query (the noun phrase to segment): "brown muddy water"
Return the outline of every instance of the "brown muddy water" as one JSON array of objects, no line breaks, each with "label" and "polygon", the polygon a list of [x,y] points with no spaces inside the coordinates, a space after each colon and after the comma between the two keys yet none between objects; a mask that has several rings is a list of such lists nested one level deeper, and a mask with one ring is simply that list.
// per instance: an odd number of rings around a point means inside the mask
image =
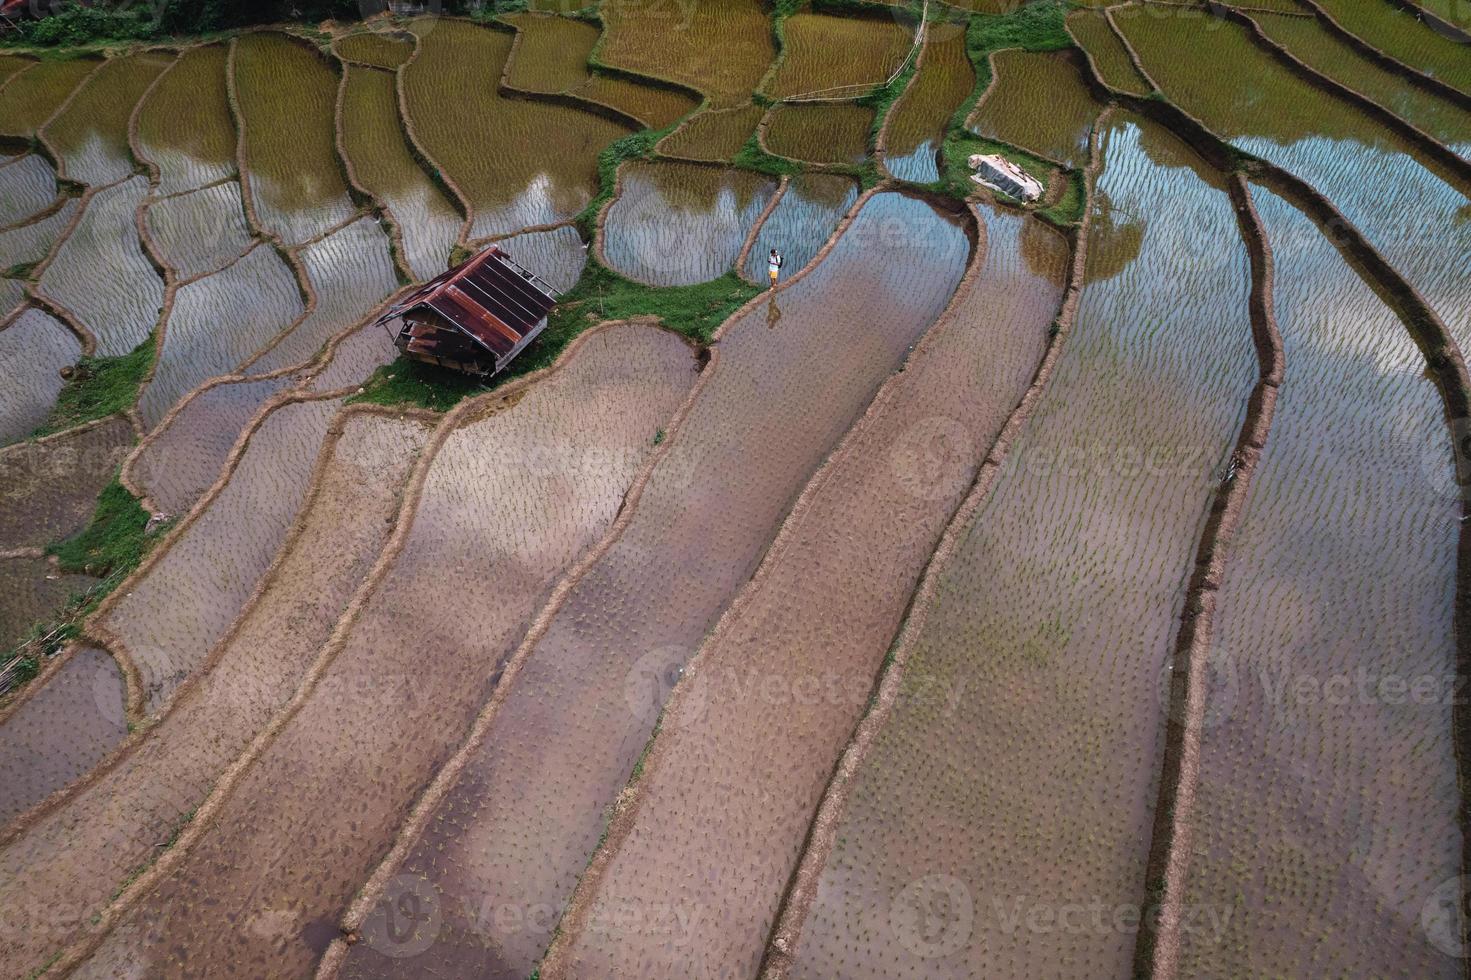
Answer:
[{"label": "brown muddy water", "polygon": [[[980,273],[838,451],[800,516],[787,525],[735,611],[726,616],[670,702],[638,786],[638,814],[589,902],[587,918],[558,965],[557,976],[756,974],[785,884],[796,864],[818,800],[904,614],[917,580],[988,449],[1035,373],[1061,296],[1069,249],[1062,236],[1015,212],[980,211],[984,227]],[[618,909],[686,909],[678,930],[618,930]],[[779,794],[753,796],[752,785],[781,785]]]},{"label": "brown muddy water", "polygon": [[[96,764],[126,736],[124,680],[114,660],[108,653],[88,646],[76,651],[43,686],[6,717],[0,728],[0,824],[6,823]],[[30,573],[45,581],[44,592],[83,587],[93,580],[72,576],[59,580],[46,580],[40,568]],[[0,560],[7,589],[20,584],[14,579],[16,560]]]},{"label": "brown muddy water", "polygon": [[0,549],[41,548],[77,533],[91,519],[98,494],[110,482],[135,438],[131,425],[125,419],[115,418],[43,441],[26,441],[0,450]]},{"label": "brown muddy water", "polygon": [[[430,430],[421,422],[358,413],[347,418],[301,516],[301,528],[278,559],[261,591],[196,685],[185,689],[177,706],[92,783],[79,788],[9,841],[0,853],[0,897],[10,908],[33,912],[25,941],[7,949],[16,965],[38,960],[73,937],[84,917],[101,910],[133,874],[156,858],[157,842],[179,832],[229,764],[284,705],[308,671],[351,596],[370,569],[394,525],[404,481]],[[68,917],[34,914],[36,910],[63,908],[81,912]]]},{"label": "brown muddy water", "polygon": [[61,323],[39,309],[32,308],[22,313],[0,330],[0,376],[7,380],[0,388],[0,445],[23,439],[44,423],[62,387],[59,370],[76,363],[80,356],[81,346],[74,335]]},{"label": "brown muddy water", "polygon": [[[402,815],[457,743],[494,683],[495,664],[512,650],[564,571],[600,539],[613,521],[630,483],[697,377],[691,350],[681,339],[647,326],[621,326],[591,335],[556,372],[507,405],[490,395],[485,414],[458,427],[434,456],[403,547],[338,645],[331,647],[325,673],[232,792],[202,839],[77,972],[84,977],[138,969],[155,976],[194,972],[254,977],[307,974],[347,901],[391,843]],[[472,588],[444,591],[444,570],[456,568]]]},{"label": "brown muddy water", "polygon": [[[732,321],[720,336],[708,380],[655,468],[628,525],[566,595],[464,759],[464,766],[394,874],[430,880],[443,896],[444,920],[438,940],[419,957],[405,956],[384,938],[354,946],[344,972],[349,977],[423,976],[426,972],[524,978],[545,948],[556,916],[500,918],[493,911],[507,902],[533,909],[558,909],[567,900],[598,839],[604,808],[612,804],[648,738],[671,682],[757,565],[803,487],[947,304],[970,253],[963,225],[920,200],[888,192],[870,200],[830,254],[807,277],[771,298],[783,311],[775,324],[764,302]],[[381,915],[363,925],[383,936]],[[891,244],[882,254],[872,244],[882,237]]]}]

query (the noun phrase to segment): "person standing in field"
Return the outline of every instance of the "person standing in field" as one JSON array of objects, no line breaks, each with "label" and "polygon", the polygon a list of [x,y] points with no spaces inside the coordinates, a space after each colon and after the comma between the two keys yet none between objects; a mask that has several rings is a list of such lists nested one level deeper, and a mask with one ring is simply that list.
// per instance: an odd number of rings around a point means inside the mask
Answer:
[{"label": "person standing in field", "polygon": [[777,249],[773,248],[770,253],[768,263],[768,270],[771,288],[775,288],[777,284],[781,268],[783,264],[783,257]]}]

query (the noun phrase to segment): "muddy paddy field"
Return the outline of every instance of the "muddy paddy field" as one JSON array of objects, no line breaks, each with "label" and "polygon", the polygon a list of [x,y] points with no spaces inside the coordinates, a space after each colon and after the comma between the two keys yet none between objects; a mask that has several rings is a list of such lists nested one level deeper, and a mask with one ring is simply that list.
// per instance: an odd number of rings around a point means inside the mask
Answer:
[{"label": "muddy paddy field", "polygon": [[[882,2],[875,0],[538,0],[62,49],[0,42],[0,977],[1466,977],[1471,828],[1471,457],[1471,16],[1433,0]],[[485,381],[402,358],[377,319],[411,289],[493,245],[560,294],[544,333],[504,372]],[[970,180],[972,153],[1004,155],[1045,188],[1031,203]]]}]

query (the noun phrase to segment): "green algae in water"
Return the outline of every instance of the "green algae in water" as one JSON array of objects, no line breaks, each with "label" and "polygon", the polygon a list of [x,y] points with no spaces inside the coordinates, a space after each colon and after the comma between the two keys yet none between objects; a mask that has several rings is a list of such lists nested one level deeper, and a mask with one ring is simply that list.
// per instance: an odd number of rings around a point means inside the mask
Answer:
[{"label": "green algae in water", "polygon": [[416,22],[415,29],[422,32],[420,56],[402,72],[411,124],[427,154],[457,183],[475,210],[470,237],[481,238],[572,218],[590,201],[598,189],[597,160],[603,148],[630,130],[592,113],[544,102],[504,98],[494,90],[513,41],[510,35],[460,20]]},{"label": "green algae in water", "polygon": [[749,102],[748,104],[727,109],[709,109],[693,117],[658,145],[659,152],[668,155],[700,160],[729,161],[740,151],[755,131],[765,113],[764,107]]},{"label": "green algae in water", "polygon": [[885,165],[891,174],[904,180],[927,183],[940,179],[936,157],[951,116],[970,94],[975,85],[975,75],[966,52],[964,33],[948,32],[938,39],[927,42],[918,72],[892,112],[887,122]]},{"label": "green algae in water", "polygon": [[995,77],[988,92],[972,116],[969,126],[977,135],[1007,143],[1071,166],[1081,166],[1087,155],[1087,136],[1101,108],[1084,84],[1077,67],[1068,55],[1058,52],[1035,53],[1007,49],[993,54]]},{"label": "green algae in water", "polygon": [[111,59],[86,81],[62,113],[44,128],[44,136],[63,158],[66,176],[91,184],[105,184],[125,177],[134,170],[128,139],[128,126],[135,106],[148,87],[172,62],[172,54],[150,51]]},{"label": "green algae in water", "polygon": [[766,146],[772,153],[792,159],[816,163],[836,163],[857,164],[863,162],[868,153],[868,141],[875,114],[873,109],[858,105],[841,103],[837,104],[785,104],[774,107],[765,135]]},{"label": "green algae in water", "polygon": [[12,77],[0,92],[0,134],[30,138],[62,104],[90,73],[98,68],[101,63],[97,58],[76,58],[69,60],[39,62]]},{"label": "green algae in water", "polygon": [[401,232],[408,263],[417,278],[431,278],[447,266],[449,254],[460,233],[464,219],[412,156],[400,123],[394,76],[381,71],[351,66],[347,69],[342,111],[344,148],[360,183],[390,210]]},{"label": "green algae in water", "polygon": [[1123,92],[1143,97],[1149,95],[1153,89],[1133,64],[1126,49],[1102,12],[1094,10],[1080,10],[1068,15],[1066,26],[1077,42],[1091,57],[1104,83]]},{"label": "green algae in water", "polygon": [[883,82],[900,67],[913,46],[915,34],[895,19],[887,17],[853,16],[848,17],[811,13],[800,13],[787,18],[784,28],[786,42],[783,59],[767,89],[772,96],[782,98],[854,86],[875,86]]},{"label": "green algae in water", "polygon": [[261,32],[244,35],[235,42],[235,87],[244,124],[244,152],[249,170],[248,179],[259,221],[290,244],[305,241],[348,219],[356,209],[347,192],[335,145],[335,106],[340,79],[318,52],[281,33]]},{"label": "green algae in water", "polygon": [[228,50],[224,45],[213,44],[185,51],[157,84],[139,110],[138,137],[141,153],[160,168],[160,193],[177,193],[232,176],[236,173],[236,132],[229,108],[226,77]]},{"label": "green algae in water", "polygon": [[505,15],[499,19],[519,29],[507,82],[513,87],[539,93],[562,93],[583,84],[588,78],[588,58],[599,37],[599,28],[589,23],[543,14],[522,13]]},{"label": "green algae in water", "polygon": [[337,55],[345,60],[392,70],[399,67],[412,55],[412,41],[404,37],[397,37],[366,31],[351,34],[338,38],[332,43]]},{"label": "green algae in water", "polygon": [[771,17],[761,0],[686,0],[680,3],[610,3],[600,10],[606,29],[598,54],[602,64],[686,84],[708,95],[716,108],[729,108],[747,101],[776,56]]}]

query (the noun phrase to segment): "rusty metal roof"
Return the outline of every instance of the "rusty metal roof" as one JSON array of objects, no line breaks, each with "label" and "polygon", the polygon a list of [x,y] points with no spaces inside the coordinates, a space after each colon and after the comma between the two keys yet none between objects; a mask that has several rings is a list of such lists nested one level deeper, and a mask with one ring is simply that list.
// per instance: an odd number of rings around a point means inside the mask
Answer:
[{"label": "rusty metal roof", "polygon": [[493,245],[466,262],[440,275],[406,297],[381,317],[379,323],[420,310],[430,310],[500,358],[511,353],[519,342],[543,320],[555,304],[555,296],[543,281],[513,261]]}]

